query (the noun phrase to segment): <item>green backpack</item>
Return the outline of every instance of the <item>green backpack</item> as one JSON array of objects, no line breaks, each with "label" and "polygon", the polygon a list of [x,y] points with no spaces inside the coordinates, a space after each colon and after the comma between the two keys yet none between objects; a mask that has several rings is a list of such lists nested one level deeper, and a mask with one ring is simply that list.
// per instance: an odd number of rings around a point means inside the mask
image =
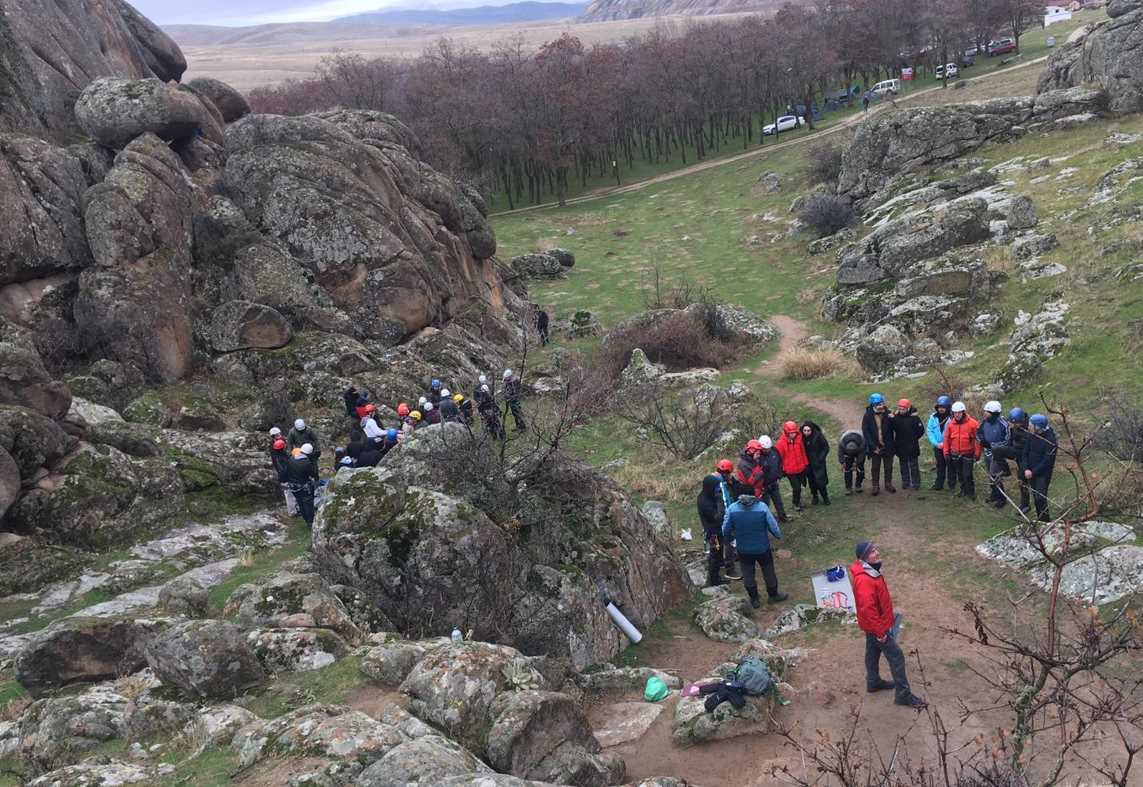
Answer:
[{"label": "green backpack", "polygon": [[775,683],[767,664],[754,656],[748,656],[739,663],[735,671],[733,680],[742,685],[745,693],[754,696],[762,696],[771,690]]}]

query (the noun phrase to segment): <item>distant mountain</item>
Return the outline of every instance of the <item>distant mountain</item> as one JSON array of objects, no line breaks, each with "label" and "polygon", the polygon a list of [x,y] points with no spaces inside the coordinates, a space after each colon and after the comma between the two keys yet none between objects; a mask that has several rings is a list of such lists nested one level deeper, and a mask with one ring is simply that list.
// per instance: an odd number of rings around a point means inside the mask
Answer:
[{"label": "distant mountain", "polygon": [[421,25],[462,26],[536,21],[578,17],[588,9],[588,3],[540,2],[527,0],[500,6],[485,6],[447,10],[425,9],[404,9],[382,10],[343,17],[335,19],[333,23],[357,23],[387,25]]},{"label": "distant mountain", "polygon": [[619,20],[672,15],[710,15],[772,10],[776,9],[780,4],[779,0],[593,0],[578,20],[582,22],[593,22]]}]

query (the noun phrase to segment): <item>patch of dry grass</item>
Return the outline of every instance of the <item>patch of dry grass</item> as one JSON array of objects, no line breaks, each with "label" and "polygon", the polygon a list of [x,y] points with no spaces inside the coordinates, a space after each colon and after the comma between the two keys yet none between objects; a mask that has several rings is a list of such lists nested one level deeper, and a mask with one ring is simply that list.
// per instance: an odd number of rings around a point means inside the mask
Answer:
[{"label": "patch of dry grass", "polygon": [[811,380],[834,376],[857,376],[859,373],[853,360],[835,350],[822,350],[799,348],[782,354],[777,360],[785,379],[800,380]]}]

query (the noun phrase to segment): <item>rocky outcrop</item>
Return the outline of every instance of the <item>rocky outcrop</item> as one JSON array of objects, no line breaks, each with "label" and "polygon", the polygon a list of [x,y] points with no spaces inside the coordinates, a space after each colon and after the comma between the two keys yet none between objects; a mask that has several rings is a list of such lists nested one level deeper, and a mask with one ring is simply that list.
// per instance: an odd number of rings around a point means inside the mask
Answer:
[{"label": "rocky outcrop", "polygon": [[46,368],[30,333],[0,318],[0,403],[25,407],[53,419],[61,419],[68,411],[71,401],[71,394],[66,385],[52,378]]},{"label": "rocky outcrop", "polygon": [[183,141],[199,135],[217,144],[222,141],[222,132],[209,107],[194,90],[155,79],[138,80],[119,77],[102,77],[94,81],[84,89],[75,105],[76,118],[83,132],[99,143],[113,149],[120,149],[139,136],[150,132],[166,142]]},{"label": "rocky outcrop", "polygon": [[148,642],[145,648],[146,661],[162,682],[193,698],[231,699],[262,683],[266,675],[254,651],[239,628],[230,623],[214,620],[188,622],[177,624]]},{"label": "rocky outcrop", "polygon": [[745,642],[758,636],[759,629],[756,623],[750,617],[752,610],[746,596],[731,593],[718,589],[709,600],[705,601],[696,608],[694,615],[695,622],[707,637],[720,642],[737,643]]},{"label": "rocky outcrop", "polygon": [[189,370],[192,345],[190,302],[192,190],[183,166],[170,148],[154,135],[147,134],[134,140],[121,152],[106,179],[86,193],[84,219],[95,264],[80,275],[80,292],[73,311],[88,350],[133,366],[152,381],[173,382]]},{"label": "rocky outcrop", "polygon": [[0,446],[18,465],[20,478],[31,484],[40,470],[52,465],[64,457],[75,445],[76,439],[69,435],[54,421],[41,414],[30,409],[0,405]]},{"label": "rocky outcrop", "polygon": [[1035,126],[1085,112],[1099,113],[1107,109],[1107,94],[1084,86],[1063,90],[1045,92],[1033,97],[1005,98],[968,104],[900,110],[879,114],[860,124],[851,144],[844,150],[837,191],[856,201],[866,200],[885,188],[896,176],[918,171],[927,166],[955,159],[990,142],[1010,141]]},{"label": "rocky outcrop", "polygon": [[33,638],[17,659],[15,664],[17,681],[34,697],[40,697],[55,689],[76,683],[101,681],[136,672],[146,665],[143,650],[147,643],[163,626],[153,621],[107,618],[68,618],[53,625]]},{"label": "rocky outcrop", "polygon": [[4,54],[0,73],[0,130],[20,130],[50,134],[69,134],[77,129],[73,108],[78,94],[93,80],[104,75],[139,79],[153,77],[164,81],[180,79],[187,63],[177,45],[162,31],[123,0],[110,0],[96,4],[70,0],[49,3],[42,0],[5,0],[0,9],[0,51]]},{"label": "rocky outcrop", "polygon": [[510,262],[510,267],[516,275],[526,279],[553,279],[566,278],[564,267],[561,263],[560,259],[553,254],[546,252],[538,252],[513,257]]},{"label": "rocky outcrop", "polygon": [[1046,362],[1058,354],[1071,343],[1067,322],[1070,305],[1063,302],[1046,303],[1036,315],[1021,311],[1015,319],[1015,328],[1010,336],[1008,361],[995,378],[1004,391],[1012,390],[1038,373]]},{"label": "rocky outcrop", "polygon": [[216,352],[231,352],[244,349],[277,349],[288,344],[292,336],[290,326],[280,313],[270,307],[246,301],[227,301],[214,310],[209,330],[211,344]]},{"label": "rocky outcrop", "polygon": [[1139,57],[1143,43],[1143,4],[1137,0],[1114,0],[1106,9],[1110,19],[1095,25],[1084,35],[1071,39],[1052,53],[1040,77],[1037,89],[1039,93],[1076,86],[1095,84],[1108,93],[1110,111],[1123,114],[1143,111],[1143,58]]},{"label": "rocky outcrop", "polygon": [[218,110],[225,123],[231,123],[250,113],[251,109],[245,97],[236,89],[220,80],[207,77],[199,77],[189,81],[186,86],[200,96],[210,101]]},{"label": "rocky outcrop", "polygon": [[[610,620],[600,599],[601,586],[637,626],[647,626],[686,592],[687,583],[668,546],[630,500],[608,478],[559,455],[527,469],[520,466],[506,479],[487,444],[458,426],[424,428],[387,455],[379,468],[340,472],[331,483],[313,531],[314,558],[326,579],[359,588],[406,634],[418,636],[473,629],[478,640],[495,637],[526,652],[566,656],[578,667],[609,660],[626,642]],[[459,472],[444,475],[431,471],[442,462],[451,463]]]}]

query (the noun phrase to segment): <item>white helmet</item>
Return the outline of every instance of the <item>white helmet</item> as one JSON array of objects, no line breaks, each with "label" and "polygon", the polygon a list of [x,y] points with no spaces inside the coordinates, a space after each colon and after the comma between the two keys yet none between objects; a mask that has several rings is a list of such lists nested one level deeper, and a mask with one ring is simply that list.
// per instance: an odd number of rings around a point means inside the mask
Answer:
[{"label": "white helmet", "polygon": [[965,404],[961,401],[957,401],[952,404],[951,411],[953,413],[958,413],[965,412],[966,408]]},{"label": "white helmet", "polygon": [[311,443],[306,443],[301,446],[300,450],[303,455],[308,456],[312,455],[314,449]]},{"label": "white helmet", "polygon": [[487,383],[487,379],[486,375],[482,374],[480,374],[478,378],[478,383],[483,384]]},{"label": "white helmet", "polygon": [[758,439],[764,450],[768,450],[772,448],[773,444],[771,437],[767,435],[761,435]]},{"label": "white helmet", "polygon": [[428,401],[426,397],[425,396],[421,396],[420,398],[419,396],[418,404],[422,406]]},{"label": "white helmet", "polygon": [[274,425],[269,431],[269,436],[280,436],[282,432],[280,428]]},{"label": "white helmet", "polygon": [[425,402],[423,406],[423,408],[426,412],[430,411],[434,409],[434,406],[432,402]]},{"label": "white helmet", "polygon": [[510,369],[506,369],[502,375],[503,379],[507,380],[511,378],[512,376],[512,370]]},{"label": "white helmet", "polygon": [[992,400],[986,403],[983,408],[984,412],[989,413],[999,413],[1003,410],[1000,401]]},{"label": "white helmet", "polygon": [[451,393],[448,389],[442,389],[440,393],[441,393],[442,398],[451,398],[452,394]]},{"label": "white helmet", "polygon": [[485,384],[481,386],[481,391],[485,393],[489,393],[489,386]]},{"label": "white helmet", "polygon": [[305,421],[300,418],[294,421],[294,428],[300,431],[305,429],[306,427]]}]

